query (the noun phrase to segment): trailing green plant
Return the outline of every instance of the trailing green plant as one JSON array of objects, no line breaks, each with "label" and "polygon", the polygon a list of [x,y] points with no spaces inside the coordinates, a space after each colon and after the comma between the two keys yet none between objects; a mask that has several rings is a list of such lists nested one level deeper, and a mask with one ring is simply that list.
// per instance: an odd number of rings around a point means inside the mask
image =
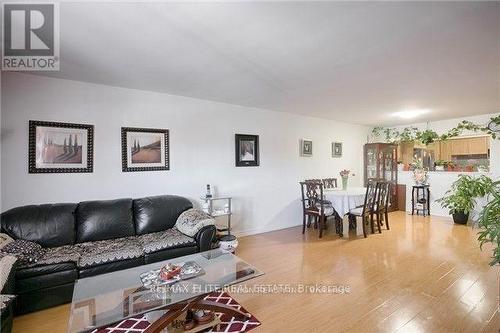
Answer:
[{"label": "trailing green plant", "polygon": [[[447,140],[451,138],[460,136],[464,131],[481,132],[488,134],[494,139],[500,139],[500,136],[496,133],[490,130],[487,125],[476,124],[470,121],[463,120],[459,123],[455,127],[440,135],[436,132],[429,129],[421,131],[416,127],[406,127],[400,130],[393,128],[377,127],[373,128],[372,132],[375,136],[384,135],[386,141],[390,143],[411,142],[420,142],[427,145],[439,140],[442,141]],[[500,126],[500,115],[493,117],[489,119],[498,126]]]},{"label": "trailing green plant", "polygon": [[461,174],[458,178],[452,185],[450,189],[447,191],[443,197],[437,200],[441,205],[442,208],[447,208],[450,215],[457,213],[463,213],[467,214],[473,210],[476,203],[476,198],[483,197],[490,193],[493,189],[494,183],[491,178],[484,175],[477,177]]},{"label": "trailing green plant", "polygon": [[489,264],[492,266],[500,263],[500,237],[499,239],[500,231],[500,181],[493,182],[493,186],[487,203],[483,208],[479,216],[478,223],[480,230],[478,240],[480,244],[480,248],[482,249],[485,243],[492,243],[494,247],[493,252],[492,260]]},{"label": "trailing green plant", "polygon": [[438,160],[434,162],[435,166],[445,166],[447,165],[447,161],[442,160]]},{"label": "trailing green plant", "polygon": [[421,132],[418,132],[417,135],[416,139],[420,142],[426,145],[428,145],[432,143],[440,138],[438,134],[434,131],[429,129]]}]

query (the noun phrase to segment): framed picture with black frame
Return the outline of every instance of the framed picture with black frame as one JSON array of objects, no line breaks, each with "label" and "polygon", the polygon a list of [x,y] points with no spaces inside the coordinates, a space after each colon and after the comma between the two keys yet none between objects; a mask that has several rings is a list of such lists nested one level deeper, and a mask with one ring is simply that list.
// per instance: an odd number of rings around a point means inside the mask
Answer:
[{"label": "framed picture with black frame", "polygon": [[342,157],[342,142],[332,142],[332,157],[337,158]]},{"label": "framed picture with black frame", "polygon": [[313,142],[312,140],[303,138],[303,139],[300,140],[300,156],[307,157],[311,157],[313,154]]},{"label": "framed picture with black frame", "polygon": [[259,135],[235,134],[235,167],[246,167],[259,166]]},{"label": "framed picture with black frame", "polygon": [[93,172],[93,157],[94,125],[56,122],[29,120],[28,171],[30,173],[88,173]]},{"label": "framed picture with black frame", "polygon": [[122,156],[122,172],[147,171],[156,171],[169,170],[170,165],[169,146],[169,129],[164,129],[121,127]]}]

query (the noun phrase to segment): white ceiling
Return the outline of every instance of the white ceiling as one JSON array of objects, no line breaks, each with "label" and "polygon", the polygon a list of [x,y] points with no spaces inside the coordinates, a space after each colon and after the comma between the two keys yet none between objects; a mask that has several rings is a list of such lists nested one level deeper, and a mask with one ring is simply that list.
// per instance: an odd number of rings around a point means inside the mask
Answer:
[{"label": "white ceiling", "polygon": [[430,113],[411,121],[433,120],[500,111],[500,2],[308,2],[168,3],[116,3],[62,3],[60,7],[61,19],[61,72],[40,74],[68,79],[161,92],[274,110],[328,118],[369,125],[408,123],[391,115],[405,108],[433,109]]}]

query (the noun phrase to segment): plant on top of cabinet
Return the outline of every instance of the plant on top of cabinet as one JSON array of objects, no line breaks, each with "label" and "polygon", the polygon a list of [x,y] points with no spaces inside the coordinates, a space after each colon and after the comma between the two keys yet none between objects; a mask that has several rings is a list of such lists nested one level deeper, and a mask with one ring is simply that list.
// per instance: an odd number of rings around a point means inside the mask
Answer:
[{"label": "plant on top of cabinet", "polygon": [[371,133],[375,136],[384,135],[387,142],[391,143],[412,142],[420,142],[426,145],[432,144],[434,142],[447,140],[451,138],[460,136],[465,130],[475,132],[482,132],[489,135],[494,139],[500,139],[500,135],[497,134],[496,128],[500,127],[500,115],[492,117],[487,124],[476,124],[470,121],[463,120],[459,123],[455,127],[440,135],[435,131],[428,129],[422,131],[415,127],[406,127],[400,130],[394,128],[374,127]]}]

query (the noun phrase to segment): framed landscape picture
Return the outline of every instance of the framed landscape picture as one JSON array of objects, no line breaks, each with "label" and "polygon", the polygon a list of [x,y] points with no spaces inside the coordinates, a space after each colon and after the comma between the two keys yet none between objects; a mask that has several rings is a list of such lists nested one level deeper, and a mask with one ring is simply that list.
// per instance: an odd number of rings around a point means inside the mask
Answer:
[{"label": "framed landscape picture", "polygon": [[122,127],[121,131],[122,147],[122,171],[126,172],[139,171],[150,171],[169,170],[169,129],[138,128]]},{"label": "framed landscape picture", "polygon": [[300,142],[300,155],[303,156],[307,157],[311,157],[313,153],[313,144],[312,140],[306,139],[301,139]]},{"label": "framed landscape picture", "polygon": [[93,135],[94,125],[38,121],[29,120],[29,173],[68,173],[89,172],[93,172]]},{"label": "framed landscape picture", "polygon": [[338,157],[342,157],[342,143],[340,142],[332,142],[332,157],[336,158]]},{"label": "framed landscape picture", "polygon": [[257,135],[235,134],[235,165],[238,167],[255,166],[259,166],[259,136]]}]

